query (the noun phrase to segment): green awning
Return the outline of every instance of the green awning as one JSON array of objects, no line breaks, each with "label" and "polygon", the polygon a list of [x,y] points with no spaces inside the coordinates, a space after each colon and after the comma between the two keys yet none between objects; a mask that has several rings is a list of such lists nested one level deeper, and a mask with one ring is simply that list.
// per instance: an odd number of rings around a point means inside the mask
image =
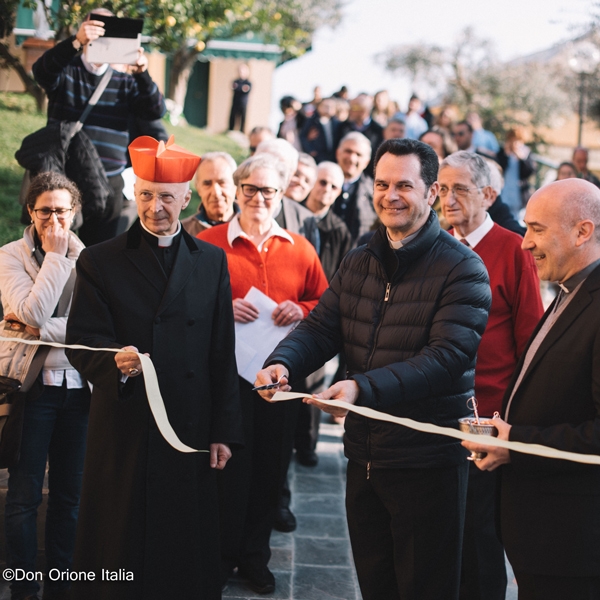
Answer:
[{"label": "green awning", "polygon": [[220,57],[246,60],[254,58],[267,60],[278,63],[280,62],[282,54],[282,49],[276,44],[268,44],[249,36],[240,36],[234,39],[215,39],[208,42],[205,49],[198,56],[198,60],[203,61],[209,61],[214,58]]}]

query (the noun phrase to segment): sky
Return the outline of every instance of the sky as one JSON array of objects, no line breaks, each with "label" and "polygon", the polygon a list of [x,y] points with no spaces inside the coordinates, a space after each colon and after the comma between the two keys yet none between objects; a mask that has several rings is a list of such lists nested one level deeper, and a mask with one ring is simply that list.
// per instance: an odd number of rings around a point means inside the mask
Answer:
[{"label": "sky", "polygon": [[313,38],[313,50],[300,58],[289,62],[275,69],[272,96],[272,128],[282,119],[277,103],[283,95],[292,95],[303,101],[311,100],[314,87],[320,84],[324,95],[330,95],[344,85],[349,88],[351,96],[363,91],[374,93],[381,89],[388,89],[404,110],[411,92],[410,83],[406,78],[392,75],[376,62],[375,56],[396,45],[426,42],[444,47],[451,46],[458,34],[467,26],[472,26],[476,35],[492,42],[500,58],[505,60],[532,53],[573,37],[590,18],[593,0],[456,0],[420,0],[409,2],[405,0],[347,0],[341,24],[334,31],[327,27],[317,31]]}]

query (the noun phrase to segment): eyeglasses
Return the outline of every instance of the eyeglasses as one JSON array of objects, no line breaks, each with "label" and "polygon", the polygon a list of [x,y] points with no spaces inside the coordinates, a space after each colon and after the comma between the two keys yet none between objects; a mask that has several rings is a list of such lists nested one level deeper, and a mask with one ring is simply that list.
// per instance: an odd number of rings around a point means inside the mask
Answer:
[{"label": "eyeglasses", "polygon": [[279,190],[277,188],[267,187],[259,187],[249,184],[241,184],[240,186],[245,197],[248,198],[253,198],[259,191],[265,200],[272,200],[275,196]]},{"label": "eyeglasses", "polygon": [[474,190],[479,190],[486,186],[482,186],[469,188],[462,186],[455,186],[451,189],[446,186],[442,185],[439,190],[438,194],[440,198],[445,198],[451,191],[455,198],[463,198],[467,197],[468,193]]},{"label": "eyeglasses", "polygon": [[62,221],[67,220],[69,216],[73,209],[71,208],[65,208],[51,209],[46,207],[42,207],[44,208],[33,209],[33,211],[40,220],[48,220],[52,214],[56,214],[58,220]]},{"label": "eyeglasses", "polygon": [[462,137],[466,135],[467,135],[467,131],[463,130],[458,130],[460,131],[455,131],[450,134],[454,137]]}]

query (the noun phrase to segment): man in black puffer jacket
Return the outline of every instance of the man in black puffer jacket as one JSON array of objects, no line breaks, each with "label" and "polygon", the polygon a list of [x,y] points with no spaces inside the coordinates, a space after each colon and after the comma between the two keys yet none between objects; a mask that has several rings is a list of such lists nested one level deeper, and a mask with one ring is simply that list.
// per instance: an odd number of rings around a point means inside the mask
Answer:
[{"label": "man in black puffer jacket", "polygon": [[[476,354],[492,300],[487,273],[478,255],[440,229],[435,212],[430,209],[438,193],[436,153],[428,146],[415,140],[386,140],[377,152],[373,203],[383,225],[368,244],[349,252],[314,311],[278,345],[257,377],[257,386],[283,378],[279,390],[289,390],[288,381],[304,377],[343,349],[347,362],[348,376],[318,396],[324,399],[333,398],[415,420],[456,427],[458,419],[469,414],[467,402],[473,392]],[[450,600],[458,598],[460,559],[468,472],[465,452],[454,438],[421,433],[389,423],[372,420],[350,413],[346,420],[344,442],[348,462],[346,504],[353,555],[364,600]],[[347,413],[312,401],[331,414]]]}]

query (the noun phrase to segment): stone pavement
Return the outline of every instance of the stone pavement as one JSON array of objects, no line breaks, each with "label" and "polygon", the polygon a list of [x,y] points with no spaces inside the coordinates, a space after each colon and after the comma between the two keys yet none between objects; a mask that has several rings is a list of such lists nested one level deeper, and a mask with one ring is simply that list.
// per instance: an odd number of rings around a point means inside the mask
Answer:
[{"label": "stone pavement", "polygon": [[[272,598],[282,600],[361,600],[352,560],[345,517],[344,498],[346,460],[343,455],[342,444],[342,426],[322,422],[318,448],[319,464],[313,468],[306,468],[293,461],[290,470],[290,487],[292,491],[292,509],[298,520],[298,529],[292,533],[273,532],[272,539],[273,555],[269,566],[276,576],[276,592],[261,596],[250,591],[241,579],[231,579],[224,591],[223,600],[244,600],[258,598]],[[4,568],[4,501],[7,475],[6,470],[0,470],[0,573]],[[38,570],[42,570],[43,560],[43,527],[46,503],[46,492],[38,518],[38,537],[39,541]],[[517,600],[517,589],[510,570],[506,600]],[[8,585],[0,576],[0,600],[9,600],[10,596]]]},{"label": "stone pavement", "polygon": [[[223,600],[246,600],[258,598],[275,598],[279,600],[362,600],[353,565],[345,516],[344,497],[346,460],[343,455],[341,426],[322,422],[318,446],[319,464],[313,468],[304,467],[293,461],[289,472],[292,495],[292,512],[297,516],[298,526],[294,533],[283,533],[273,532],[271,540],[273,555],[269,566],[276,578],[276,589],[274,593],[260,596],[249,590],[241,579],[231,579],[223,593]],[[508,562],[509,582],[506,600],[517,600],[517,588]]]},{"label": "stone pavement", "polygon": [[344,509],[345,467],[341,441],[342,426],[322,423],[318,447],[319,463],[315,468],[304,467],[293,461],[289,473],[292,496],[292,510],[298,521],[297,531],[290,533],[273,532],[271,539],[273,554],[269,566],[276,578],[276,589],[274,593],[261,596],[250,591],[241,580],[232,579],[224,590],[223,598],[229,600],[244,600],[250,598],[271,598],[295,600],[360,600],[360,595],[352,562]]}]

